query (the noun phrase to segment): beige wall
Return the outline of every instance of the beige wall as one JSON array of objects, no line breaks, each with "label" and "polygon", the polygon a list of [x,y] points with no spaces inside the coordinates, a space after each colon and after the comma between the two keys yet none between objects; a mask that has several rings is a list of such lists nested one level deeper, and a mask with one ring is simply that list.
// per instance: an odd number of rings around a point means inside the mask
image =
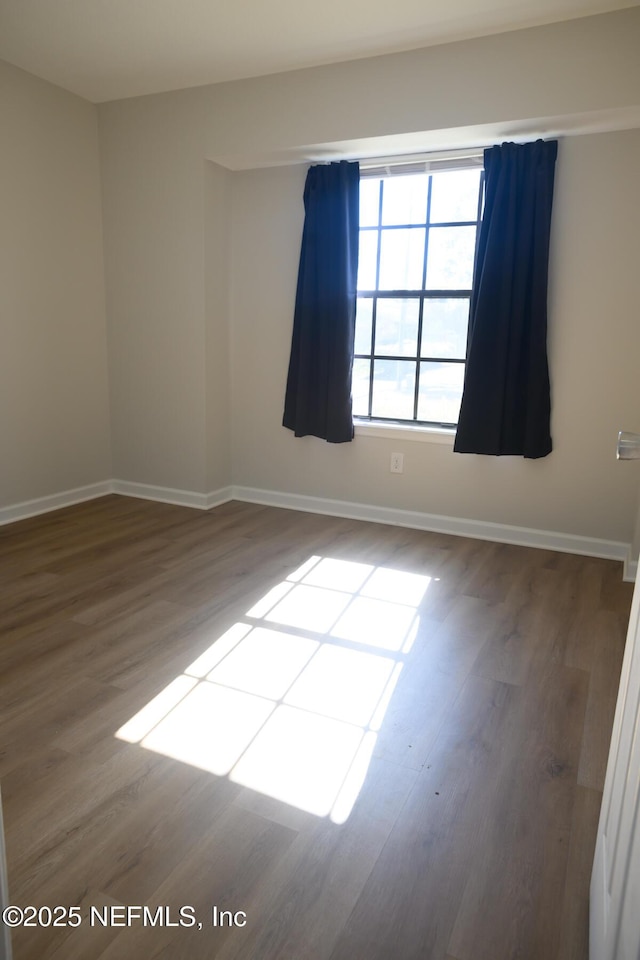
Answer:
[{"label": "beige wall", "polygon": [[127,116],[116,137],[101,125],[101,156],[113,462],[114,476],[118,479],[200,492],[205,490],[206,457],[205,444],[205,198],[203,153],[197,138],[198,129],[185,114],[166,118],[162,101],[150,97],[137,117]]},{"label": "beige wall", "polygon": [[204,440],[206,451],[206,468],[205,491],[218,490],[230,483],[232,463],[230,339],[229,321],[230,311],[230,260],[231,196],[229,171],[205,160],[204,184],[205,237],[204,260],[205,282],[205,373],[206,408]]},{"label": "beige wall", "polygon": [[96,107],[7,64],[0,63],[0,210],[0,315],[2,322],[2,348],[0,352],[0,507],[105,480],[111,476],[97,123]]},{"label": "beige wall", "polygon": [[[235,173],[233,194],[234,378],[234,481],[242,485],[619,540],[631,540],[639,475],[632,465],[615,461],[616,435],[622,424],[640,423],[637,361],[640,356],[640,329],[635,301],[640,195],[634,182],[640,165],[640,131],[565,138],[560,145],[552,236],[549,351],[553,394],[553,453],[541,461],[456,455],[447,445],[357,436],[353,444],[329,445],[313,438],[296,439],[280,426],[295,294],[297,258],[303,219],[302,196],[305,168],[297,167]],[[405,452],[405,472],[401,476],[389,474],[390,452]]]},{"label": "beige wall", "polygon": [[[170,95],[175,109],[201,109],[206,155],[237,169],[290,158],[321,157],[332,152],[331,144],[349,145],[354,155],[362,155],[363,139],[423,133],[422,143],[436,148],[461,142],[482,143],[488,134],[501,138],[504,132],[550,134],[578,126],[586,129],[595,122],[616,123],[628,112],[640,125],[640,8],[402,53],[208,87]],[[118,109],[137,111],[137,105],[120,104]]]},{"label": "beige wall", "polygon": [[[638,351],[633,259],[637,257],[639,133],[624,127],[640,126],[640,8],[403,54],[100,105],[115,472],[118,477],[202,492],[229,483],[452,515],[628,541],[633,538],[638,478],[613,460],[615,431],[638,410],[634,361]],[[543,462],[454,456],[446,446],[360,438],[351,446],[334,447],[312,439],[296,440],[280,426],[302,219],[303,164],[266,169],[265,164],[305,160],[344,151],[356,156],[407,142],[428,147],[487,142],[518,133],[529,136],[594,130],[614,132],[563,138],[559,160],[552,257],[550,346],[554,396],[554,454]],[[406,455],[404,476],[388,474],[389,452],[401,448]],[[232,362],[227,365],[230,330]]]},{"label": "beige wall", "polygon": [[[0,64],[0,122],[3,135],[0,311],[5,342],[0,361],[0,440],[3,450],[0,507],[110,478],[205,493],[234,484],[629,541],[636,525],[638,478],[633,464],[618,464],[612,455],[618,428],[640,430],[636,364],[640,346],[635,283],[638,249],[640,142],[640,8],[397,55],[95,106],[5,64]],[[296,440],[281,425],[303,209],[304,160],[341,153],[364,155],[408,145],[428,148],[493,141],[504,136],[562,133],[556,190],[551,259],[550,326],[554,451],[544,462],[455,456],[447,446],[358,436],[353,445],[332,446],[313,439]],[[387,464],[391,450],[405,452],[405,474],[392,477]],[[103,241],[108,339],[105,328]]]}]

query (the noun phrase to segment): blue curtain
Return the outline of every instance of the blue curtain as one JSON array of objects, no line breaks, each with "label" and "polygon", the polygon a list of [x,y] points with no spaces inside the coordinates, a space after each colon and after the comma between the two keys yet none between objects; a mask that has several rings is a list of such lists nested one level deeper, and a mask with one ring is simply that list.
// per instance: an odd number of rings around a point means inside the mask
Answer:
[{"label": "blue curtain", "polygon": [[355,324],[359,231],[359,163],[341,162],[309,168],[304,191],[305,218],[299,268],[290,359],[286,391],[283,424],[298,436],[312,435],[334,443],[350,441],[353,437],[351,390]]},{"label": "blue curtain", "polygon": [[497,455],[521,455],[527,458],[541,458],[551,453],[550,414],[550,387],[547,356],[547,290],[549,243],[557,141],[538,141],[526,144],[507,143],[485,150],[485,205],[479,235],[470,311],[468,351],[463,396],[454,448],[455,452]]}]

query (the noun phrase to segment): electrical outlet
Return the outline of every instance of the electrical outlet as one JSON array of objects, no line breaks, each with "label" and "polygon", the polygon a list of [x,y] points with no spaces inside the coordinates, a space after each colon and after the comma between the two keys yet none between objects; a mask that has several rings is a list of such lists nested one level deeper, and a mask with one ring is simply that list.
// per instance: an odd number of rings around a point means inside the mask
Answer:
[{"label": "electrical outlet", "polygon": [[403,473],[404,465],[404,453],[392,453],[390,460],[390,472],[395,473]]}]

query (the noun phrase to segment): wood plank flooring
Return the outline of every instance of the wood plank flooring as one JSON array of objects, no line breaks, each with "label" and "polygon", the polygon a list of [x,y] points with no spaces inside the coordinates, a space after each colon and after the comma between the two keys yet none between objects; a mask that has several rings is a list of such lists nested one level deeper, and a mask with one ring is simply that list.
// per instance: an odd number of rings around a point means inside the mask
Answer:
[{"label": "wood plank flooring", "polygon": [[[617,563],[233,502],[206,512],[112,496],[0,529],[0,764],[11,900],[20,906],[80,906],[81,926],[16,929],[13,934],[14,960],[546,960],[586,960],[590,869],[632,589]],[[163,925],[125,917],[122,906],[166,907]],[[203,928],[173,925],[186,904]],[[212,924],[213,906],[244,925]],[[100,923],[107,910],[120,925]]]}]

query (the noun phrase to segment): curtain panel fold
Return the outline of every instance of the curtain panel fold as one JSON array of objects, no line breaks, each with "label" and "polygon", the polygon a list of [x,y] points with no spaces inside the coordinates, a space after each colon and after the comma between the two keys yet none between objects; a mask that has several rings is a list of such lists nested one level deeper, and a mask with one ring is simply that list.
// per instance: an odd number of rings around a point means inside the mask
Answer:
[{"label": "curtain panel fold", "polygon": [[550,414],[550,387],[547,354],[547,290],[550,229],[557,141],[539,141],[525,144],[506,143],[485,150],[485,206],[479,234],[470,310],[468,351],[463,396],[454,448],[455,452],[497,455],[519,455],[529,458],[541,458],[551,453]]},{"label": "curtain panel fold", "polygon": [[312,435],[336,444],[353,440],[351,389],[355,325],[359,232],[359,163],[343,161],[313,167],[308,170],[304,194],[305,217],[299,267],[291,350],[286,389],[283,425],[294,431],[296,437]]}]

